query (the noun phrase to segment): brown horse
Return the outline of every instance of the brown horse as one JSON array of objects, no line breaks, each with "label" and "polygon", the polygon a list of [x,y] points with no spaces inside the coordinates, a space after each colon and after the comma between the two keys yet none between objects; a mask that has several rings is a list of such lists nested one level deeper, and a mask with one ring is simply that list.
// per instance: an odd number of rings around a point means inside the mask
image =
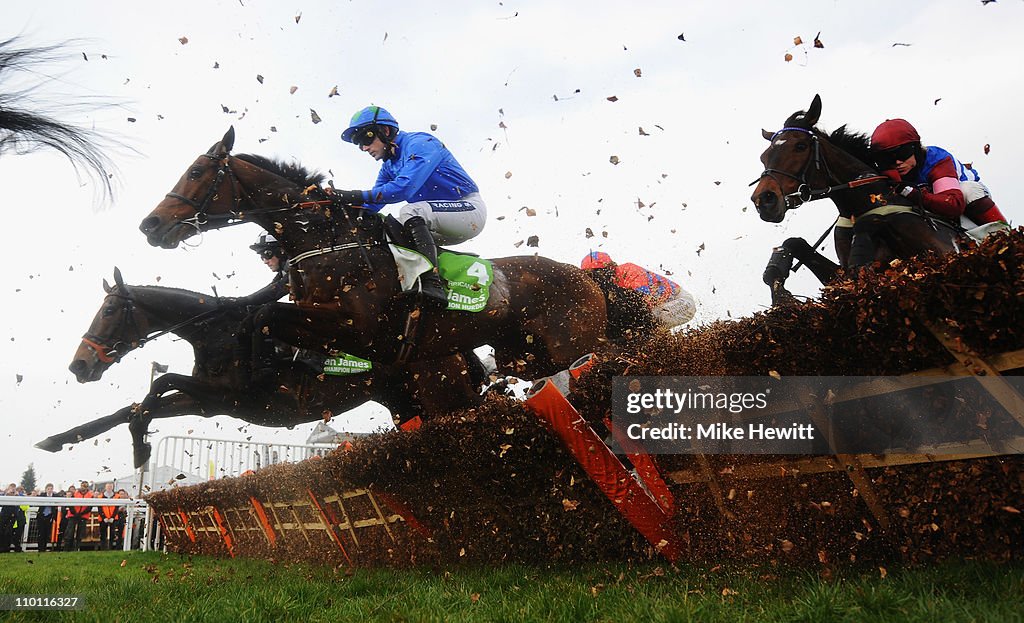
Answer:
[{"label": "brown horse", "polygon": [[501,367],[521,377],[536,378],[564,369],[579,357],[605,344],[607,325],[605,300],[600,288],[578,268],[537,256],[513,257],[493,260],[494,275],[486,308],[479,312],[419,309],[415,297],[401,296],[398,272],[385,236],[385,219],[364,209],[334,206],[318,187],[324,177],[252,155],[231,155],[234,139],[233,128],[188,168],[175,187],[139,226],[152,245],[170,248],[200,231],[245,221],[255,222],[276,235],[291,259],[292,291],[298,305],[276,303],[264,307],[256,314],[257,327],[275,338],[297,346],[321,351],[335,349],[380,361],[431,359],[490,344]]},{"label": "brown horse", "polygon": [[190,415],[211,416],[225,414],[261,426],[285,427],[319,420],[375,400],[406,420],[421,414],[424,418],[474,405],[481,400],[462,373],[462,360],[442,361],[400,369],[375,365],[371,372],[344,376],[324,376],[307,364],[288,357],[277,360],[274,382],[263,387],[250,387],[243,363],[239,359],[237,332],[247,311],[244,307],[221,305],[217,298],[185,290],[153,286],[126,286],[115,268],[115,287],[104,282],[106,296],[68,367],[82,383],[99,380],[105,371],[128,353],[160,335],[172,333],[191,343],[195,356],[193,375],[166,374],[155,379],[142,405],[130,405],[104,417],[44,440],[37,447],[58,452],[64,444],[91,438],[125,422],[130,424],[137,467],[148,458],[149,448],[144,436],[152,419]]},{"label": "brown horse", "polygon": [[876,262],[887,263],[896,258],[906,258],[930,251],[942,254],[957,251],[958,232],[954,225],[906,204],[905,198],[892,192],[891,181],[866,163],[873,162],[866,135],[848,132],[844,125],[828,136],[815,126],[821,113],[821,98],[816,95],[807,111],[797,111],[786,120],[782,129],[774,133],[762,130],[762,136],[771,143],[760,157],[764,168],[751,198],[762,220],[777,223],[782,221],[787,211],[815,199],[830,198],[840,212],[833,235],[839,262],[838,266],[817,254],[812,246],[801,239],[788,240],[781,250],[810,263],[812,270],[823,282],[832,277],[837,268],[856,269]]}]

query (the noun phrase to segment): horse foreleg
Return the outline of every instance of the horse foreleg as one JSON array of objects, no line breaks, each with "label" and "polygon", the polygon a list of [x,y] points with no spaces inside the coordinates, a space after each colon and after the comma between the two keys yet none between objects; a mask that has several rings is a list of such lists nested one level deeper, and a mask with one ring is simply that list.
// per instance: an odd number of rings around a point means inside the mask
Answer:
[{"label": "horse foreleg", "polygon": [[790,238],[783,243],[782,247],[809,269],[822,284],[826,284],[832,281],[840,267],[837,263],[833,262],[818,252],[805,240],[801,238]]},{"label": "horse foreleg", "polygon": [[111,414],[52,436],[36,444],[35,447],[52,452],[59,452],[65,443],[74,444],[97,436],[121,424],[128,423],[135,405],[128,405]]}]

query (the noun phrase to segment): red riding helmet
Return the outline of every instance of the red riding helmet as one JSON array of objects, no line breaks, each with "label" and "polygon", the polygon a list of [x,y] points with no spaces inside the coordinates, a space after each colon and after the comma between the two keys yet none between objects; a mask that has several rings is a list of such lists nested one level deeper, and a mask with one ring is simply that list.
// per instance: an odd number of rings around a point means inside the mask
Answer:
[{"label": "red riding helmet", "polygon": [[897,118],[886,120],[876,128],[872,134],[870,144],[872,150],[879,151],[889,150],[910,143],[918,143],[922,140],[916,129],[906,120]]},{"label": "red riding helmet", "polygon": [[610,256],[604,252],[591,252],[581,260],[581,269],[597,269],[612,266],[614,263]]}]

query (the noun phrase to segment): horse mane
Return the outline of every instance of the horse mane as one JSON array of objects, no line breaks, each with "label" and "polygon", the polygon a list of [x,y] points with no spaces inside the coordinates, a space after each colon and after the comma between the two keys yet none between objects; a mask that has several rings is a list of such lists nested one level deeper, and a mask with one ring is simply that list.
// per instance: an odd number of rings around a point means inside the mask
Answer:
[{"label": "horse mane", "polygon": [[[26,110],[21,103],[30,101],[29,97],[39,84],[18,90],[0,89],[0,154],[8,151],[17,154],[24,154],[47,148],[55,149],[69,159],[76,170],[81,167],[90,172],[100,183],[107,198],[113,195],[112,172],[116,169],[100,147],[104,140],[96,132],[57,120],[47,115]],[[62,45],[54,45],[39,47],[16,47],[17,37],[0,41],[0,81],[16,72],[27,74],[38,74],[35,66],[56,60]]]},{"label": "horse mane", "polygon": [[865,133],[861,133],[848,130],[845,124],[828,135],[829,140],[836,146],[853,156],[862,162],[874,168],[874,158],[869,149],[869,138]]},{"label": "horse mane", "polygon": [[310,171],[296,161],[286,162],[279,159],[273,159],[253,154],[237,154],[235,157],[282,177],[304,188],[312,185],[319,186],[324,180],[326,176],[318,171]]},{"label": "horse mane", "polygon": [[787,118],[784,127],[796,127],[815,132],[828,139],[831,143],[874,169],[874,158],[869,149],[869,138],[866,134],[848,130],[846,123],[830,133],[808,123],[806,117],[806,111],[801,110],[794,113]]}]

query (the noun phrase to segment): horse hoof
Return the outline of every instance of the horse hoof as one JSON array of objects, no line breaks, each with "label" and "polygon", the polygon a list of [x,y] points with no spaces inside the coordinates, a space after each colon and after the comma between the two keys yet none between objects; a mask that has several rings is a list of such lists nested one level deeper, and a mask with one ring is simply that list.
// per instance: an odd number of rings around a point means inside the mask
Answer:
[{"label": "horse hoof", "polygon": [[140,444],[136,444],[133,446],[134,460],[135,469],[142,467],[150,459],[152,447],[150,443],[146,442]]},{"label": "horse hoof", "polygon": [[51,437],[44,440],[35,444],[35,447],[46,451],[53,452],[58,452],[62,450],[63,444]]}]

